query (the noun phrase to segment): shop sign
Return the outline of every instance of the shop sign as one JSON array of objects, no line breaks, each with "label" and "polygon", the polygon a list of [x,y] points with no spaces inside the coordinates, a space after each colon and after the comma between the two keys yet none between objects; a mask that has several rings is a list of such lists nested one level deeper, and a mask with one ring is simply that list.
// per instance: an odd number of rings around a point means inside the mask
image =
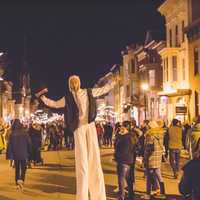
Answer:
[{"label": "shop sign", "polygon": [[183,106],[176,106],[176,113],[179,114],[183,114],[187,113],[187,107]]}]

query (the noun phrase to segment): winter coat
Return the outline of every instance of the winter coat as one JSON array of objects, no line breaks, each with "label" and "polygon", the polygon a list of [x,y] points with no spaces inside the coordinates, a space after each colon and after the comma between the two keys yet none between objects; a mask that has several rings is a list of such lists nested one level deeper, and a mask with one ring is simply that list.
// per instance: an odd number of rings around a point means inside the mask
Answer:
[{"label": "winter coat", "polygon": [[188,198],[191,197],[192,200],[200,200],[200,175],[199,171],[200,167],[200,158],[195,158],[187,163],[183,168],[183,175],[181,180],[179,184],[179,190],[182,195]]},{"label": "winter coat", "polygon": [[163,151],[163,145],[164,129],[160,128],[150,128],[146,134],[145,142],[144,159],[144,163],[146,168],[160,168],[161,166],[162,157]]},{"label": "winter coat", "polygon": [[41,147],[42,141],[42,137],[41,130],[31,127],[29,131],[30,139],[31,137],[32,146],[37,149]]},{"label": "winter coat", "polygon": [[182,141],[182,128],[178,126],[171,126],[171,128],[170,126],[168,130],[169,136],[169,148],[172,149],[181,149],[183,148]]},{"label": "winter coat", "polygon": [[188,131],[186,139],[186,148],[188,149],[189,153],[191,148],[191,153],[193,154],[195,150],[195,148],[200,137],[200,123],[196,124],[193,128]]},{"label": "winter coat", "polygon": [[27,132],[23,129],[17,129],[13,131],[12,130],[8,144],[8,150],[7,150],[10,154],[9,156],[15,160],[27,160],[30,154],[31,150],[31,141],[29,136]]},{"label": "winter coat", "polygon": [[97,125],[96,127],[97,133],[98,136],[102,136],[103,134],[103,129],[101,125]]},{"label": "winter coat", "polygon": [[134,137],[131,133],[127,133],[123,135],[119,134],[118,135],[116,139],[115,146],[115,152],[114,156],[117,163],[125,164],[129,164],[130,165],[134,164],[135,160],[135,155],[136,141]]}]

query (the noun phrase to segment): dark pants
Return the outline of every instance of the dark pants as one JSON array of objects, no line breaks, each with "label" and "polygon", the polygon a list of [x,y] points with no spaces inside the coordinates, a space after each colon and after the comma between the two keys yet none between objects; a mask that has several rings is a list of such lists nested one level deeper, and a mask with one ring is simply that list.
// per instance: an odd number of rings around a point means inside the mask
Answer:
[{"label": "dark pants", "polygon": [[180,155],[180,150],[178,149],[170,149],[170,164],[172,169],[175,176],[177,176],[177,174],[179,170]]},{"label": "dark pants", "polygon": [[169,153],[169,149],[168,145],[164,145],[165,149],[165,157],[167,160]]},{"label": "dark pants", "polygon": [[100,133],[98,136],[97,134],[99,147],[103,146],[102,145],[102,135]]},{"label": "dark pants", "polygon": [[74,137],[72,136],[66,136],[65,139],[65,144],[67,149],[69,150],[73,150],[74,148]]},{"label": "dark pants", "polygon": [[120,200],[124,200],[125,198],[125,190],[126,184],[128,187],[128,199],[130,199],[132,200],[134,195],[133,189],[134,177],[134,170],[132,165],[130,165],[118,163],[117,166],[118,181],[119,191],[119,195],[118,195]]},{"label": "dark pants", "polygon": [[13,161],[15,162],[15,180],[17,185],[17,181],[19,180],[23,180],[23,181],[25,180],[26,166],[26,160],[17,160]]},{"label": "dark pants", "polygon": [[32,160],[36,163],[43,161],[42,160],[41,155],[41,151],[39,147],[33,147],[32,150]]}]

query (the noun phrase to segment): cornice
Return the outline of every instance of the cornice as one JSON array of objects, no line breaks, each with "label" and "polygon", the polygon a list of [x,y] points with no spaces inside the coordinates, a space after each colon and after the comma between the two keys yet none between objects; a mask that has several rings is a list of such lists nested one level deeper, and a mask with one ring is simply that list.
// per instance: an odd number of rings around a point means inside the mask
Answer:
[{"label": "cornice", "polygon": [[183,49],[180,47],[167,47],[162,49],[159,51],[159,54],[162,56],[174,55],[176,55]]},{"label": "cornice", "polygon": [[185,0],[168,0],[164,2],[158,9],[159,12],[167,18],[172,16],[173,17],[177,16],[177,13],[186,13],[186,9],[187,1]]}]

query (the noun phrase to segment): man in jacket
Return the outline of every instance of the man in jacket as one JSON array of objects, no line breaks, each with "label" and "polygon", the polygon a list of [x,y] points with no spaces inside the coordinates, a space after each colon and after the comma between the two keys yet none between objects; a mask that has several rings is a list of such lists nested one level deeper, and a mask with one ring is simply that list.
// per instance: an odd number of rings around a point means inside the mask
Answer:
[{"label": "man in jacket", "polygon": [[131,123],[128,121],[124,121],[118,136],[117,136],[115,144],[115,159],[117,163],[117,168],[118,182],[119,192],[118,199],[121,200],[125,200],[125,183],[124,185],[125,181],[128,187],[128,200],[132,200],[134,197],[133,185],[134,181],[134,171],[133,166],[135,165],[136,147],[137,140],[137,136],[132,134],[131,131]]},{"label": "man in jacket", "polygon": [[200,198],[200,175],[199,171],[200,167],[200,138],[199,138],[194,149],[194,155],[193,153],[194,158],[186,164],[183,168],[183,175],[179,184],[179,190],[181,194],[185,197],[185,199],[195,200],[199,200]]},{"label": "man in jacket", "polygon": [[95,98],[107,93],[114,87],[116,81],[113,81],[100,88],[84,89],[80,88],[81,84],[79,76],[74,75],[69,78],[69,90],[64,97],[57,101],[53,101],[42,95],[41,99],[47,106],[55,108],[65,108],[65,122],[67,127],[74,133],[75,147],[75,153],[76,175],[77,184],[76,197],[77,200],[88,200],[88,189],[90,193],[90,198],[93,200],[106,200],[105,187],[102,169],[101,166],[97,135],[94,121],[96,116],[96,103]]},{"label": "man in jacket", "polygon": [[179,168],[180,157],[181,149],[183,148],[182,141],[182,130],[181,126],[177,125],[179,124],[179,121],[177,119],[173,119],[172,121],[172,125],[169,128],[169,132],[168,130],[169,136],[169,140],[170,164],[174,174],[174,175],[175,180],[178,176]]},{"label": "man in jacket", "polygon": [[194,156],[195,150],[195,148],[200,137],[200,116],[198,116],[193,127],[190,129],[188,131],[186,138],[186,147],[189,152],[191,158],[195,157]]}]

